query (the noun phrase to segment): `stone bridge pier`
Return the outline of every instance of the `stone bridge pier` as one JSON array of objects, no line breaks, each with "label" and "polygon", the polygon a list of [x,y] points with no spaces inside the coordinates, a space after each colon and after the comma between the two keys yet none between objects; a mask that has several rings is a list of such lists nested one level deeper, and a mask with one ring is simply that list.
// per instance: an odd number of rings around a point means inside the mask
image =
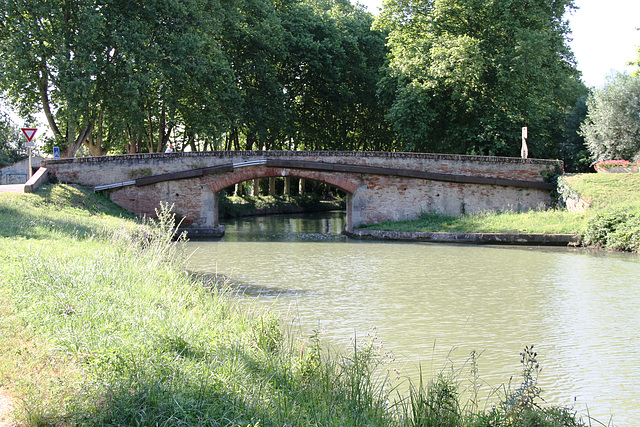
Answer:
[{"label": "stone bridge pier", "polygon": [[161,202],[171,204],[184,226],[206,229],[218,228],[218,193],[229,186],[251,179],[273,177],[295,177],[323,182],[343,190],[347,195],[347,230],[351,231],[360,225],[392,220],[415,219],[421,212],[430,211],[452,215],[488,211],[546,209],[551,202],[550,193],[554,186],[545,182],[544,177],[562,167],[559,161],[549,160],[412,153],[348,152],[231,151],[224,152],[145,154],[46,161],[49,173],[59,181],[87,185],[106,192],[111,200],[134,213],[153,217]]}]

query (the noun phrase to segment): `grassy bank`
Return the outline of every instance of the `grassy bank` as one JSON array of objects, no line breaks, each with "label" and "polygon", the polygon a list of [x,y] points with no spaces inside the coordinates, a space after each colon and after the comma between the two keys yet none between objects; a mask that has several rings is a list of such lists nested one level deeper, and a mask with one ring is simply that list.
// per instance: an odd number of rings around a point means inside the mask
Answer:
[{"label": "grassy bank", "polygon": [[275,314],[234,300],[216,283],[194,277],[183,269],[181,244],[171,242],[170,217],[162,214],[160,224],[141,224],[99,196],[60,184],[32,195],[0,194],[0,386],[10,391],[15,403],[14,419],[22,425],[66,425],[357,426],[565,426],[582,425],[567,408],[541,407],[535,380],[538,368],[533,349],[525,349],[522,356],[523,371],[519,381],[501,389],[501,398],[491,408],[463,399],[459,379],[444,375],[414,386],[408,397],[396,396],[391,383],[378,376],[379,364],[387,360],[372,340],[364,341],[342,354],[328,354],[316,339],[298,340],[286,334]]},{"label": "grassy bank", "polygon": [[564,191],[569,191],[586,202],[590,207],[584,212],[569,212],[565,209],[554,209],[546,211],[512,212],[468,214],[457,217],[428,212],[422,213],[418,219],[411,221],[385,222],[364,227],[375,230],[467,233],[532,233],[555,234],[577,234],[582,236],[583,245],[618,250],[639,252],[640,246],[640,174],[580,174],[561,178],[565,182]]}]

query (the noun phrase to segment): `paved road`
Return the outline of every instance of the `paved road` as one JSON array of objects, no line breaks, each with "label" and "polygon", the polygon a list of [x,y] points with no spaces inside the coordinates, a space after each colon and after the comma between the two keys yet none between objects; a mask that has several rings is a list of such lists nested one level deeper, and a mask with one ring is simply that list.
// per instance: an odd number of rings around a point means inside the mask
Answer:
[{"label": "paved road", "polygon": [[24,193],[24,184],[14,184],[12,185],[0,185],[0,193],[4,192],[17,193]]}]

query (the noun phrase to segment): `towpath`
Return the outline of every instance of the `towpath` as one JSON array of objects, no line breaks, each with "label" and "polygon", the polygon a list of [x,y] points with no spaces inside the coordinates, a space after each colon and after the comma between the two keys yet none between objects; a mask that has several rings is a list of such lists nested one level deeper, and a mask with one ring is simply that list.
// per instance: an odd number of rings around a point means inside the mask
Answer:
[{"label": "towpath", "polygon": [[6,389],[0,387],[0,427],[10,427],[14,425],[9,418],[11,412],[12,406],[12,400]]},{"label": "towpath", "polygon": [[0,193],[6,192],[15,193],[24,193],[24,190],[25,184],[11,184],[7,185],[0,185]]}]

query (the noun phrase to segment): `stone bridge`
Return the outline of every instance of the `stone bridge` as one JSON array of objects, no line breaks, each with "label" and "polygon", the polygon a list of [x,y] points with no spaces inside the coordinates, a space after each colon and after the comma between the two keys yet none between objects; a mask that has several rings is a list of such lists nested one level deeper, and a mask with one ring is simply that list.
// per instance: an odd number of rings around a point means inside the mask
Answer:
[{"label": "stone bridge", "polygon": [[270,177],[295,177],[323,182],[347,192],[347,231],[361,225],[390,220],[415,219],[422,211],[432,211],[451,215],[487,211],[545,209],[551,203],[550,192],[556,187],[544,181],[544,176],[562,166],[560,161],[532,159],[396,152],[263,151],[219,151],[159,154],[141,154],[54,160],[46,160],[46,167],[50,175],[60,182],[75,183],[106,191],[112,201],[139,215],[155,216],[155,210],[161,202],[173,203],[176,214],[183,219],[183,226],[212,229],[219,227],[217,193],[227,187],[251,179]]}]

